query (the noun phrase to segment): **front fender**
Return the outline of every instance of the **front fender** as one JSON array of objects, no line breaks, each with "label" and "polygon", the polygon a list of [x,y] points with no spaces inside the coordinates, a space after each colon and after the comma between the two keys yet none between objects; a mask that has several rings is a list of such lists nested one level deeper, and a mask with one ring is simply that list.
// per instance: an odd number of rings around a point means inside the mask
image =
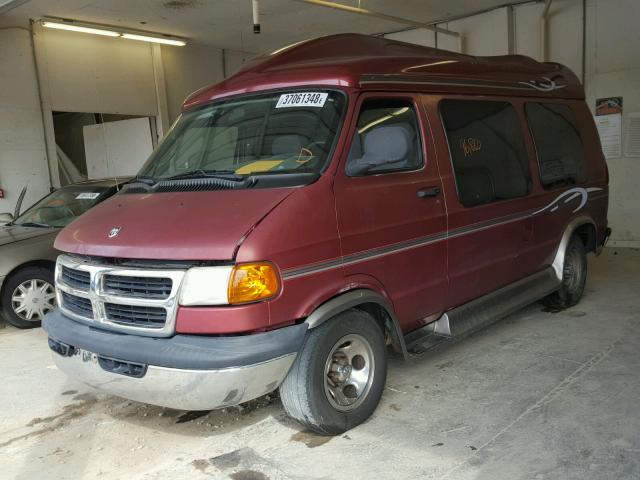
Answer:
[{"label": "front fender", "polygon": [[391,324],[390,333],[393,337],[405,359],[409,357],[404,340],[404,336],[397,318],[396,317],[391,303],[381,295],[372,290],[360,288],[343,293],[327,301],[314,310],[305,321],[309,329],[315,328],[334,317],[340,313],[349,309],[368,304],[374,304],[379,306],[386,314]]}]

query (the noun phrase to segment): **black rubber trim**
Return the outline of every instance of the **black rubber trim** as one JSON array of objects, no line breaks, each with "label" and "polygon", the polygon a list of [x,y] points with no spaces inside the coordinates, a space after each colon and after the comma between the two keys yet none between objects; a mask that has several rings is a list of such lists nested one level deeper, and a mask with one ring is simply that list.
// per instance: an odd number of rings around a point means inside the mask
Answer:
[{"label": "black rubber trim", "polygon": [[132,335],[103,330],[73,321],[57,310],[46,315],[42,325],[51,339],[69,346],[86,350],[109,358],[128,362],[179,369],[194,370],[208,370],[241,367],[263,362],[299,351],[304,341],[307,329],[307,324],[294,325],[267,332],[238,336],[215,337],[198,335],[178,335],[168,338],[157,338]]}]

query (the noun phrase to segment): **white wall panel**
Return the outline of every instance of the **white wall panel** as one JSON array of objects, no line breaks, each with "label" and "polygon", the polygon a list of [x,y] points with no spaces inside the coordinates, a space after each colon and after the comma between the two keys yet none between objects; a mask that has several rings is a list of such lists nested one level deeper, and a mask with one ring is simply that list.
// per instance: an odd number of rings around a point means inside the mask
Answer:
[{"label": "white wall panel", "polygon": [[252,53],[225,49],[225,66],[226,76],[229,77],[235,74],[242,67],[244,63],[257,55]]},{"label": "white wall panel", "polygon": [[[464,36],[463,45],[463,52],[472,55],[504,55],[508,53],[507,39],[508,41],[507,8],[501,8],[482,14],[450,22],[446,24],[446,28],[460,33]],[[440,41],[444,35],[438,34],[438,47],[445,48]]]},{"label": "white wall panel", "polygon": [[0,212],[13,211],[18,196],[23,186],[28,183],[28,190],[23,205],[29,206],[49,191],[49,181],[40,108],[34,63],[29,32],[21,29],[0,30],[0,186],[5,192],[5,198],[0,200]]},{"label": "white wall panel", "polygon": [[[640,3],[636,0],[590,0],[587,5],[587,71],[586,80],[588,105],[594,111],[596,98],[612,96],[623,96],[623,146],[626,137],[624,128],[629,120],[629,113],[640,112],[640,33],[635,24],[640,12]],[[630,158],[624,157],[607,160],[610,173],[610,196],[609,219],[612,230],[612,244],[640,247],[640,190],[638,186],[640,179],[640,158]]]},{"label": "white wall panel", "polygon": [[412,29],[399,32],[391,33],[385,35],[385,38],[400,41],[407,42],[430,47],[435,47],[435,34],[433,31],[424,29]]},{"label": "white wall panel", "polygon": [[189,45],[183,48],[169,47],[162,46],[162,53],[170,121],[174,121],[180,111],[182,103],[188,95],[202,87],[219,82],[223,80],[223,61],[222,50],[210,47]]},{"label": "white wall panel", "polygon": [[44,51],[39,52],[45,70],[41,74],[46,84],[51,109],[61,111],[113,113],[155,116],[157,111],[151,47],[148,43],[131,41],[120,39],[40,28],[36,31],[42,37],[36,45],[42,45]]},{"label": "white wall panel", "polygon": [[137,118],[84,126],[83,130],[88,178],[95,179],[110,177],[135,175],[153,151],[149,118]]}]

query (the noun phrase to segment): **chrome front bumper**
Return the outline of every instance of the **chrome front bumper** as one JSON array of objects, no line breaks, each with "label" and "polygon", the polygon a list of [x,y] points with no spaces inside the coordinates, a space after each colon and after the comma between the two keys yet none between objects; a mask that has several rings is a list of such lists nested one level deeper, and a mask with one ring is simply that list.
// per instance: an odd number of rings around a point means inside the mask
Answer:
[{"label": "chrome front bumper", "polygon": [[143,377],[136,378],[106,371],[99,364],[97,355],[83,350],[78,350],[71,356],[62,356],[53,352],[53,359],[58,368],[73,378],[110,394],[145,403],[182,410],[209,410],[234,405],[251,400],[276,389],[282,383],[297,355],[290,354],[268,361],[246,366],[212,370],[183,370],[149,365]]},{"label": "chrome front bumper", "polygon": [[157,338],[119,333],[90,326],[73,320],[56,310],[47,315],[43,322],[55,364],[71,377],[106,392],[136,401],[182,410],[207,410],[240,404],[275,390],[285,378],[304,342],[307,331],[306,324],[293,325],[265,332],[235,336],[177,335]]}]

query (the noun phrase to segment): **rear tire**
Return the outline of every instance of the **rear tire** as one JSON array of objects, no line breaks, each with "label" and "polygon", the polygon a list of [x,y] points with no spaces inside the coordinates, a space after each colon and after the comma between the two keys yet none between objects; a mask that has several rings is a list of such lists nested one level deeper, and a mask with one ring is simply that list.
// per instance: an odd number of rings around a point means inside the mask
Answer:
[{"label": "rear tire", "polygon": [[386,380],[387,366],[387,354],[383,329],[368,313],[351,308],[310,331],[303,348],[280,388],[280,397],[287,414],[309,429],[322,435],[335,435],[343,433],[368,419],[375,410],[380,400]]},{"label": "rear tire", "polygon": [[35,328],[40,326],[44,315],[55,308],[54,271],[48,267],[30,266],[21,269],[7,278],[3,286],[1,297],[2,312],[5,319],[12,325],[21,329]]},{"label": "rear tire", "polygon": [[565,252],[563,271],[563,277],[560,289],[544,298],[542,302],[545,306],[555,309],[564,309],[569,308],[577,304],[580,300],[583,294],[586,282],[587,274],[587,262],[586,251],[583,242],[579,236],[573,235],[570,240]]}]

